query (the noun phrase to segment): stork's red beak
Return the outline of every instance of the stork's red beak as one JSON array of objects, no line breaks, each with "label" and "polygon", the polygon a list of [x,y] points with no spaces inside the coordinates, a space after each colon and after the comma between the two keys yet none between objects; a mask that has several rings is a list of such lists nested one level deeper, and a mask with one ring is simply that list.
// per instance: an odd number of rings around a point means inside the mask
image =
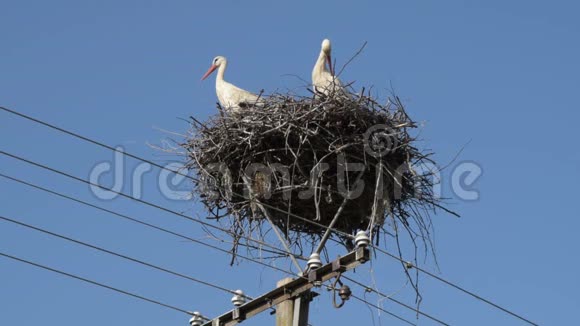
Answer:
[{"label": "stork's red beak", "polygon": [[334,69],[332,64],[331,55],[329,54],[327,54],[326,57],[331,75],[334,76]]},{"label": "stork's red beak", "polygon": [[212,65],[208,70],[203,76],[201,79],[202,80],[206,79],[217,67],[216,65]]}]

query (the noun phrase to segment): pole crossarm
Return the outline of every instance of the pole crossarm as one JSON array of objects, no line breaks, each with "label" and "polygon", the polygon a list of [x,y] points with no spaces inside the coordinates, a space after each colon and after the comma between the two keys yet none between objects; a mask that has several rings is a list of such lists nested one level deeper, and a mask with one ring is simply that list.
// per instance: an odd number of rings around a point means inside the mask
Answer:
[{"label": "pole crossarm", "polygon": [[350,270],[370,260],[370,251],[365,247],[358,247],[353,251],[344,256],[338,258],[334,261],[318,268],[304,273],[302,276],[286,284],[260,296],[253,300],[222,315],[204,323],[203,326],[230,326],[235,325],[286,300],[297,298],[301,296],[315,286],[315,282],[324,282],[337,276],[343,272]]}]

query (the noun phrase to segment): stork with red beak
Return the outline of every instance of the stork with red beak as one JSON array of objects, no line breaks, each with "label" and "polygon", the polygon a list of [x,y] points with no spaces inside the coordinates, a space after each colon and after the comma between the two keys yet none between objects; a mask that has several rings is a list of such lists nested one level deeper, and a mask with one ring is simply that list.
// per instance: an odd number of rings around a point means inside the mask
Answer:
[{"label": "stork with red beak", "polygon": [[208,71],[203,75],[202,80],[206,79],[209,75],[217,69],[216,86],[216,93],[221,106],[228,111],[236,113],[242,108],[255,105],[260,103],[260,97],[257,95],[242,89],[224,80],[224,73],[227,66],[227,59],[222,56],[218,56],[213,59],[212,64]]},{"label": "stork with red beak", "polygon": [[331,43],[329,39],[324,39],[321,45],[321,50],[312,72],[312,82],[315,92],[327,96],[335,94],[339,92],[344,94],[344,89],[339,79],[334,74],[331,57]]}]

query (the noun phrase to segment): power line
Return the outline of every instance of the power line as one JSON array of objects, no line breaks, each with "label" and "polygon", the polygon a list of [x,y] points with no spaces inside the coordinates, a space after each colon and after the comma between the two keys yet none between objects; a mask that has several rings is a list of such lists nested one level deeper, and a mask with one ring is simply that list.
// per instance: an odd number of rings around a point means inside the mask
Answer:
[{"label": "power line", "polygon": [[[222,251],[229,254],[233,253],[218,247],[207,244],[201,241],[160,227],[131,217],[90,203],[55,191],[17,178],[0,173],[0,177],[40,190],[65,199],[102,211],[127,220],[133,222],[170,234],[208,247]],[[242,244],[245,246],[267,252],[280,255],[280,252],[254,246],[247,244]],[[243,256],[235,254],[243,259],[245,257]],[[306,259],[302,257],[296,257],[302,259]],[[221,230],[225,232],[227,230]],[[283,254],[286,255],[285,251]]]},{"label": "power line", "polygon": [[[226,288],[180,273],[140,260],[94,245],[53,232],[16,220],[0,215],[0,220],[8,222],[40,232],[46,234],[80,245],[102,252],[127,260],[167,273],[188,280],[232,294],[237,294],[234,290],[230,290]],[[250,300],[253,298],[246,296]]]},{"label": "power line", "polygon": [[[0,173],[0,177],[8,179],[42,191],[58,196],[62,198],[76,202],[101,211],[108,213],[112,215],[150,228],[187,240],[209,248],[214,249],[232,256],[232,252],[216,246],[211,245],[191,237],[178,233],[132,217],[86,202],[81,200],[55,191],[12,177]],[[270,268],[292,275],[294,274],[287,271],[240,254],[236,253],[235,256],[261,265]]]},{"label": "power line", "polygon": [[[189,179],[196,182],[201,182],[200,180],[187,174],[185,174],[177,170],[174,170],[162,165],[134,154],[123,151],[119,151],[118,149],[103,143],[76,133],[24,114],[1,106],[0,109],[9,113],[58,131],[109,150],[113,151],[140,161],[146,163],[150,164],[158,168],[171,172]],[[346,237],[353,238],[355,237],[343,231],[330,228],[324,225],[287,211],[285,211],[279,208],[257,200],[257,202],[266,207],[312,224],[324,229],[329,229]],[[232,192],[233,195],[243,198],[247,197],[236,192]],[[112,191],[112,190],[104,188],[107,190]]]},{"label": "power line", "polygon": [[[210,245],[198,240],[192,238],[151,224],[128,216],[78,199],[31,183],[9,176],[0,173],[0,177],[8,179],[36,189],[85,205],[90,207],[136,223],[161,231],[211,248],[218,250],[227,254],[231,254],[230,252],[218,247]],[[268,268],[290,275],[296,276],[294,273],[274,266],[269,265],[257,260],[241,255],[237,254],[238,257],[245,259],[251,262],[256,263]],[[68,237],[64,237],[55,233],[31,226],[24,223],[9,219],[0,216],[1,219],[27,227],[68,240]],[[401,317],[382,309],[387,313],[401,320]],[[101,249],[91,245],[86,244],[90,247],[97,250]],[[69,241],[78,242],[71,238]],[[304,276],[298,275],[298,277],[306,278]],[[134,260],[129,257],[128,256],[129,260]],[[109,252],[107,249],[105,252]]]},{"label": "power line", "polygon": [[[93,144],[122,154],[140,161],[148,163],[159,168],[185,177],[198,182],[199,180],[189,175],[170,169],[159,164],[130,153],[120,151],[113,147],[81,135],[24,114],[1,106],[0,109],[12,114],[34,122]],[[427,271],[413,265],[418,270],[479,300],[532,325],[537,325],[537,324],[476,294],[460,287],[446,280]],[[311,224],[318,226],[325,229],[329,229],[344,236],[352,237],[352,235],[346,233],[315,222],[289,212],[284,211],[274,206],[269,205],[265,203],[260,203],[264,206],[269,208],[289,215]],[[408,262],[375,246],[370,246],[383,253],[404,263]],[[43,166],[24,159],[22,160],[41,167]],[[12,155],[0,151],[0,153],[10,156],[14,158],[20,159]],[[109,191],[116,192],[99,185],[94,185]],[[244,196],[233,192],[233,195],[244,197]],[[78,178],[62,173],[62,174],[76,179]],[[174,213],[173,211],[159,207],[162,209]],[[55,172],[60,173],[50,168],[46,168]],[[124,195],[130,198],[134,198],[120,193],[120,195]],[[200,221],[193,219],[191,220],[202,223]],[[81,179],[78,181],[88,182]],[[286,253],[292,255],[292,253]]]},{"label": "power line", "polygon": [[383,308],[369,302],[353,294],[351,294],[351,298],[353,298],[366,304],[370,306],[380,310],[404,322],[410,325],[417,325],[397,315],[390,312]]},{"label": "power line", "polygon": [[[157,163],[143,158],[133,154],[118,150],[118,149],[98,141],[89,138],[76,133],[24,114],[1,106],[0,109],[17,116],[42,125],[66,134],[101,147],[147,163],[157,167],[185,177],[197,182],[201,182],[201,181],[187,174],[184,174],[177,170],[170,169]],[[309,223],[352,239],[354,236],[342,231],[334,229],[328,226],[312,221],[300,216],[260,201],[255,200],[261,205]],[[284,244],[286,253],[296,265],[299,271],[300,270],[300,266],[296,260],[296,255],[288,247],[285,241],[280,236],[280,241]],[[102,189],[115,192],[128,198],[134,198],[97,184],[93,184],[89,182],[89,184],[96,186]],[[249,238],[242,235],[236,235],[229,231],[227,233],[235,237],[239,237],[249,239]],[[232,194],[242,198],[246,198],[246,196],[231,191]],[[270,221],[274,230],[278,235],[278,232],[275,225]],[[177,214],[188,219],[194,220],[182,214]],[[261,243],[263,245],[268,246],[271,248],[278,249],[278,248]],[[212,225],[208,222],[206,226]],[[257,240],[249,240],[253,242]],[[171,210],[165,209],[163,209],[169,211]]]},{"label": "power line", "polygon": [[279,254],[287,255],[291,255],[299,259],[306,260],[305,258],[283,250],[256,239],[247,236],[234,234],[232,231],[221,228],[209,223],[195,219],[183,214],[165,207],[149,202],[103,186],[78,177],[48,166],[0,150],[0,154],[10,157],[15,159],[47,170],[83,183],[101,188],[101,189],[112,192],[129,199],[163,211],[167,212],[196,223],[218,230],[225,232],[233,236],[239,237],[259,244],[278,251]]},{"label": "power line", "polygon": [[156,300],[150,299],[146,297],[113,287],[105,284],[101,283],[82,277],[56,269],[14,256],[1,252],[0,251],[0,256],[24,263],[30,265],[75,279],[94,285],[104,288],[129,296],[151,303],[170,309],[190,315],[192,314],[187,310],[173,306],[173,305],[166,304]]},{"label": "power line", "polygon": [[369,290],[379,295],[384,298],[388,299],[404,307],[417,313],[442,325],[450,326],[446,323],[418,309],[408,305],[404,303],[374,289],[368,286],[349,277],[342,275],[342,278],[350,281],[362,287],[366,290]]},{"label": "power line", "polygon": [[[478,295],[459,286],[436,275],[426,270],[411,264],[411,266],[419,271],[444,283],[473,297],[494,307],[529,324],[538,326],[539,325],[513,312]],[[410,264],[409,262],[387,251],[377,247],[371,246],[376,250],[405,264]]]},{"label": "power line", "polygon": [[[201,221],[192,218],[180,213],[156,204],[151,203],[105,187],[91,182],[64,172],[30,160],[2,151],[0,151],[0,154],[2,154],[27,163],[73,179],[87,184],[97,186],[105,190],[113,192],[125,197],[162,210],[201,224],[216,229],[221,230],[230,234],[231,234],[231,231],[222,229],[211,224]],[[525,318],[478,295],[462,288],[434,274],[413,265],[418,270],[432,277],[465,293],[515,317],[532,325],[538,325]],[[376,246],[370,246],[378,251],[383,253],[404,263],[408,262]],[[250,238],[249,237],[241,236],[243,238],[250,240],[277,250],[280,250],[261,241]],[[294,255],[293,253],[280,251],[281,254]]]},{"label": "power line", "polygon": [[[227,254],[231,254],[231,252],[195,239],[154,225],[114,211],[92,204],[70,196],[42,187],[17,178],[5,175],[0,173],[0,177],[2,177],[19,183],[51,194],[69,200],[82,204],[87,206],[113,215],[125,219],[175,236],[180,238],[185,239],[216,250],[223,252]],[[0,219],[34,229],[38,231],[59,237],[70,241],[77,242],[76,240],[65,237],[52,232],[48,231],[20,222],[0,216]],[[238,257],[263,266],[289,275],[295,275],[294,273],[277,267],[266,264],[262,262],[242,255],[236,254]],[[99,250],[102,248],[96,248],[93,245],[85,244],[94,249]],[[224,288],[223,291],[231,291]],[[352,280],[343,275],[342,277]],[[128,257],[129,261],[134,259]],[[394,315],[399,319],[401,317]],[[109,252],[107,249],[105,252]]]}]

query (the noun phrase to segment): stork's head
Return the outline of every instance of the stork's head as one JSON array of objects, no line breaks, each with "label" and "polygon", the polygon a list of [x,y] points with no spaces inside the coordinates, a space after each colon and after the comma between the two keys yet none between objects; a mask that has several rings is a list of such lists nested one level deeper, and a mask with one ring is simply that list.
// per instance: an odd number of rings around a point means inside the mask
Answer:
[{"label": "stork's head", "polygon": [[203,75],[202,80],[206,79],[211,73],[219,67],[226,64],[227,62],[226,58],[222,56],[216,56],[213,60],[211,65],[207,72]]},{"label": "stork's head", "polygon": [[331,51],[331,43],[329,39],[325,39],[322,41],[321,48],[322,50],[325,54],[330,55]]},{"label": "stork's head", "polygon": [[326,62],[327,63],[329,67],[330,72],[334,77],[334,70],[332,65],[331,54],[331,43],[329,39],[324,39],[322,42],[321,47],[321,51],[324,53]]}]

